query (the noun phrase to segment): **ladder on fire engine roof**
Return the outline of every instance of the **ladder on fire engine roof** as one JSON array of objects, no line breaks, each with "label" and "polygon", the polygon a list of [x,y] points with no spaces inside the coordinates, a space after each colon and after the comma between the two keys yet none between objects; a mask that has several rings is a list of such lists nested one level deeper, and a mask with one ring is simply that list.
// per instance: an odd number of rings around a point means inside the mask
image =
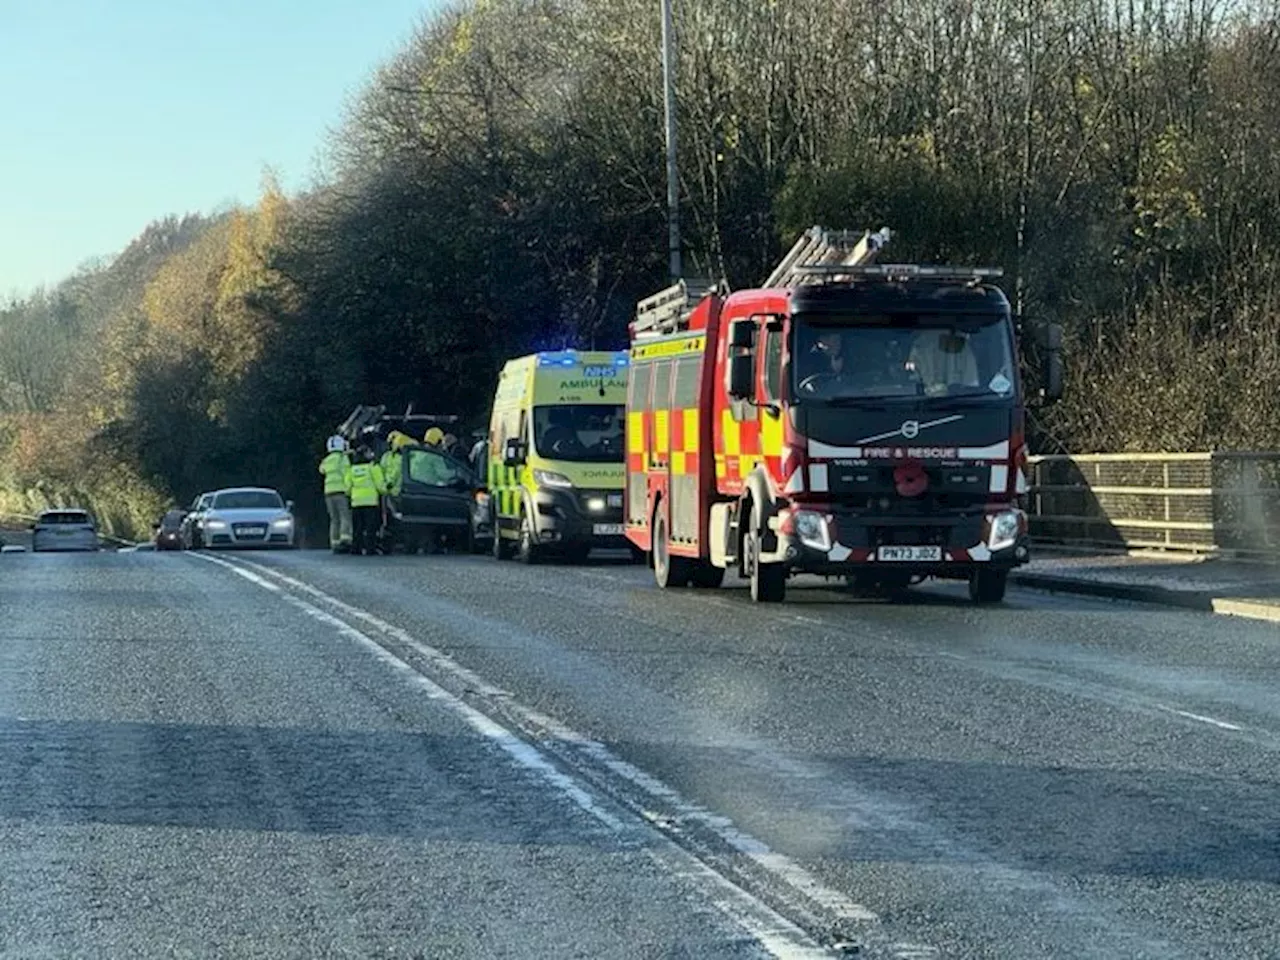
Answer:
[{"label": "ladder on fire engine roof", "polygon": [[804,233],[762,286],[766,288],[792,287],[814,282],[860,280],[943,282],[962,281],[973,283],[1001,277],[1004,273],[1000,268],[907,264],[873,264],[874,259],[892,236],[887,226],[875,232],[834,231],[815,226]]},{"label": "ladder on fire engine roof", "polygon": [[834,231],[815,225],[805,232],[762,285],[766,289],[794,286],[810,278],[816,273],[822,273],[842,267],[858,267],[870,264],[883,246],[890,240],[891,234],[887,226],[875,232]]},{"label": "ladder on fire engine roof", "polygon": [[[876,232],[831,231],[816,225],[804,233],[761,287],[768,288],[791,286],[802,282],[814,272],[836,267],[844,271],[868,264],[891,236],[887,226]],[[687,325],[689,315],[700,300],[709,293],[718,291],[718,286],[704,281],[681,281],[639,302],[631,333],[634,339],[646,339],[673,333]]]},{"label": "ladder on fire engine roof", "polygon": [[633,340],[650,339],[672,333],[684,328],[692,311],[705,296],[712,293],[724,293],[723,285],[703,279],[681,279],[671,286],[638,302],[636,316],[631,326]]}]

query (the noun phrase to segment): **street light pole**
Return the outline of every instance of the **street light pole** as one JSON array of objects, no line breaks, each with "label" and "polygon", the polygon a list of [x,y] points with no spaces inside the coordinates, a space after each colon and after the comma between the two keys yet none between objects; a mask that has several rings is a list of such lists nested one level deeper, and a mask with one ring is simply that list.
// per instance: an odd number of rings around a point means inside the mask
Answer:
[{"label": "street light pole", "polygon": [[674,79],[675,66],[672,0],[662,0],[662,44],[666,139],[669,269],[673,282],[682,278],[681,248],[678,205],[679,189],[677,162],[677,124]]}]

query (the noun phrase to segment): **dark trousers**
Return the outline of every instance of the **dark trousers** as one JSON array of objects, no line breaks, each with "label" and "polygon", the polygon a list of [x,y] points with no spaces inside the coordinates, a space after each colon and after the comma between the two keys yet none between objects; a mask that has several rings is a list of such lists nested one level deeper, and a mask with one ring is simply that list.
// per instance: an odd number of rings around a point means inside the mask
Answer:
[{"label": "dark trousers", "polygon": [[381,525],[381,510],[376,506],[369,507],[357,507],[352,509],[353,535],[353,550],[358,553],[374,553],[377,546],[377,535]]}]

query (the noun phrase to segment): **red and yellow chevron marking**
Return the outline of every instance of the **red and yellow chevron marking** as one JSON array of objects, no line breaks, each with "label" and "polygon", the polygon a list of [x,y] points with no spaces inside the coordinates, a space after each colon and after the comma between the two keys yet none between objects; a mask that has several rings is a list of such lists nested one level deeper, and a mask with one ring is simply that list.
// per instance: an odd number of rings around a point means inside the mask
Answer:
[{"label": "red and yellow chevron marking", "polygon": [[721,409],[720,431],[717,437],[715,455],[717,480],[726,481],[730,491],[738,489],[742,480],[762,463],[776,484],[781,482],[781,460],[783,441],[783,422],[781,416],[774,416],[766,410],[752,410],[758,418],[741,421],[735,419],[730,408]]}]

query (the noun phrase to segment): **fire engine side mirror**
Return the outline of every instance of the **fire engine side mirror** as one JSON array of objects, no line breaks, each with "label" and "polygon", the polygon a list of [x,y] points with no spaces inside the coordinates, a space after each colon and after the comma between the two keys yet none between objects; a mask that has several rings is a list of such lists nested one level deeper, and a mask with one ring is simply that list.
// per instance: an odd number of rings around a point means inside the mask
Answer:
[{"label": "fire engine side mirror", "polygon": [[511,438],[507,440],[504,452],[504,466],[509,467],[517,467],[522,465],[526,462],[527,454],[524,441],[517,438]]},{"label": "fire engine side mirror", "polygon": [[729,347],[733,349],[749,350],[755,346],[756,324],[752,318],[743,318],[731,321],[729,335]]},{"label": "fire engine side mirror", "polygon": [[727,392],[732,399],[739,400],[750,400],[755,398],[755,358],[753,353],[734,354],[729,360],[729,379]]},{"label": "fire engine side mirror", "polygon": [[1061,324],[1051,323],[1044,327],[1044,345],[1043,398],[1045,402],[1056,402],[1063,397],[1065,386],[1065,375],[1062,351],[1063,331]]}]

